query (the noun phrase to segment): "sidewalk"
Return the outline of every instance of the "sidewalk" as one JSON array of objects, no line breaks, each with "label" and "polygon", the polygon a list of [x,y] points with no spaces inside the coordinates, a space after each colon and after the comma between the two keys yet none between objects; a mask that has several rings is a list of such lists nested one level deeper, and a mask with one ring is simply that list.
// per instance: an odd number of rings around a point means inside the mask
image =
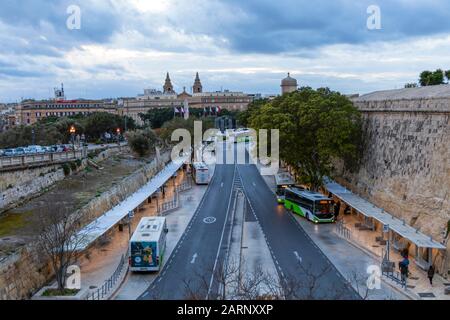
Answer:
[{"label": "sidewalk", "polygon": [[[413,262],[411,262],[409,268],[410,275],[407,282],[408,290],[413,294],[416,299],[427,299],[450,300],[450,296],[444,294],[444,289],[446,284],[449,285],[450,280],[446,280],[436,273],[433,279],[433,286],[430,285],[426,271],[422,270]],[[361,230],[355,227],[355,223],[360,221],[353,215],[347,215],[343,218],[345,227],[350,230],[351,237],[349,241],[376,258],[376,259],[380,265],[383,250],[385,247],[376,242],[376,237],[381,236],[380,232],[377,232],[369,230]],[[398,262],[402,260],[400,253],[391,246],[390,255],[390,261],[395,262],[398,266]]]},{"label": "sidewalk", "polygon": [[[104,236],[103,236],[98,245],[92,248],[86,253],[82,257],[79,261],[79,265],[81,269],[81,277],[82,290],[88,288],[91,292],[95,291],[102,286],[107,279],[112,275],[118,266],[123,255],[127,254],[130,234],[132,234],[140,221],[143,217],[153,216],[157,215],[157,202],[155,198],[152,203],[148,203],[142,206],[138,212],[136,212],[131,224],[131,231],[128,226],[124,225],[122,232],[116,227]],[[166,191],[164,199],[161,193],[158,196],[159,205],[168,200],[173,198],[174,194],[173,185],[173,178],[166,183]],[[177,185],[181,183],[185,177],[185,173],[180,171],[175,181]]]}]

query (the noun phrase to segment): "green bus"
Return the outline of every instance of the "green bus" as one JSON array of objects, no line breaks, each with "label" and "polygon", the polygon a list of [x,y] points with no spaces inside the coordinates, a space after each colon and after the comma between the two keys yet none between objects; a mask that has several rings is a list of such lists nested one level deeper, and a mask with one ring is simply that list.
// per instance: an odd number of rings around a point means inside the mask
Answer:
[{"label": "green bus", "polygon": [[285,208],[317,224],[320,223],[331,223],[335,222],[333,200],[324,196],[320,193],[310,191],[295,187],[285,188],[285,197],[284,202]]}]

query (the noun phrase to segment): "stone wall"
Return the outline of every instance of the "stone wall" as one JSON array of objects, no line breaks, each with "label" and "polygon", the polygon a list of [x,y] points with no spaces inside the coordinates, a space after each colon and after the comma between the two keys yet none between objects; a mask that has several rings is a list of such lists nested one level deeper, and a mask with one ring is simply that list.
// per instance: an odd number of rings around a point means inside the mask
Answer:
[{"label": "stone wall", "polygon": [[[61,165],[52,165],[22,170],[18,170],[0,173],[0,213],[12,208],[13,207],[42,193],[57,182],[62,180],[65,176]],[[128,147],[114,147],[104,150],[99,150],[93,158],[93,161],[100,162],[121,152],[129,151]],[[83,161],[81,166],[77,171],[85,168],[87,162]]]},{"label": "stone wall", "polygon": [[354,102],[363,113],[364,117],[364,127],[366,146],[361,167],[356,173],[342,172],[336,180],[355,192],[365,197],[370,201],[397,217],[402,218],[411,225],[440,242],[447,243],[446,234],[447,224],[450,219],[450,98],[445,99],[420,99],[385,101],[365,101],[357,98]]},{"label": "stone wall", "polygon": [[[19,252],[6,258],[0,262],[0,299],[27,299],[50,281],[53,276],[51,268],[48,265],[35,251],[32,245],[28,245]],[[125,199],[144,185],[161,170],[166,163],[170,161],[170,153],[166,152],[161,157],[161,161],[159,164],[153,161],[126,178],[99,197],[94,198],[86,205],[80,209],[86,220],[86,224],[108,211]]]}]

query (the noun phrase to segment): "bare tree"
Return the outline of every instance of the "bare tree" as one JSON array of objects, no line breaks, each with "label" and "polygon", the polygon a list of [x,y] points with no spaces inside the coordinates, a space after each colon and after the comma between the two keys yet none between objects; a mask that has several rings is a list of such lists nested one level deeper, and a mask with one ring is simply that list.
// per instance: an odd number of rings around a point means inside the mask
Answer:
[{"label": "bare tree", "polygon": [[38,210],[34,224],[38,234],[35,243],[38,252],[47,258],[55,274],[57,285],[57,290],[63,294],[67,278],[67,269],[76,263],[80,248],[86,243],[87,232],[79,233],[80,230],[85,222],[84,216],[80,211],[72,212],[68,207],[64,206],[47,203]]}]

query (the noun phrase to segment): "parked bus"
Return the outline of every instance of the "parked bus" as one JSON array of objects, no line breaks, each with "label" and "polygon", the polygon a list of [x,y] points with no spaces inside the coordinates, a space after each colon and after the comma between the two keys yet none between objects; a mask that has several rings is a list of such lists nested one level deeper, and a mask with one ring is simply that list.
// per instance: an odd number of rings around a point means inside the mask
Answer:
[{"label": "parked bus", "polygon": [[332,223],[335,221],[333,201],[332,199],[326,197],[320,193],[304,190],[297,187],[291,187],[285,189],[285,197],[284,202],[285,208],[315,223]]},{"label": "parked bus", "polygon": [[283,204],[284,202],[285,196],[285,192],[286,188],[290,187],[295,186],[295,182],[293,177],[292,177],[290,173],[286,172],[281,172],[275,175],[276,187],[276,192],[277,200],[279,204]]},{"label": "parked bus", "polygon": [[194,180],[196,184],[200,185],[201,184],[209,184],[210,180],[210,175],[208,166],[204,163],[202,162],[198,162],[193,164],[192,169],[192,175]]},{"label": "parked bus", "polygon": [[143,217],[140,222],[130,241],[129,248],[130,246],[130,255],[129,262],[131,271],[138,271],[142,272],[153,271],[159,271],[163,263],[163,260],[166,247],[166,236],[168,232],[166,221],[166,218],[162,217]]}]

